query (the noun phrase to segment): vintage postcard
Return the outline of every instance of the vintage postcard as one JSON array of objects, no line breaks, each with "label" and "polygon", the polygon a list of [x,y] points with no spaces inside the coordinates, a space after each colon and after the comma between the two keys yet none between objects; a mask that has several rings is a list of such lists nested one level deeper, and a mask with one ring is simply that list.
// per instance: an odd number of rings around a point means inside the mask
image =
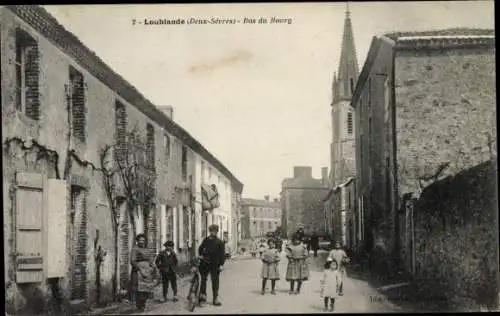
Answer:
[{"label": "vintage postcard", "polygon": [[369,2],[65,5],[0,5],[1,76],[5,306],[7,315],[123,315],[325,313],[385,313],[491,311],[499,309],[500,291],[498,221],[495,29],[493,1],[380,2]]}]

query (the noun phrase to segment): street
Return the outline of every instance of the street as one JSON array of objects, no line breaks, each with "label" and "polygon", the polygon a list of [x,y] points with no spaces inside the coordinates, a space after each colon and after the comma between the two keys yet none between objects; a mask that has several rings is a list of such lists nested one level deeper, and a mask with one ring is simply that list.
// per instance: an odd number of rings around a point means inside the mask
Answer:
[{"label": "street", "polygon": [[[317,258],[311,257],[311,279],[303,284],[301,294],[297,295],[288,295],[289,285],[284,279],[277,282],[276,289],[277,295],[269,294],[271,286],[263,297],[260,292],[261,281],[260,277],[261,261],[257,258],[246,256],[227,262],[221,275],[220,284],[220,298],[223,306],[216,307],[211,304],[211,285],[207,284],[208,303],[196,309],[193,313],[202,314],[230,314],[253,313],[257,314],[280,313],[318,313],[323,312],[323,302],[319,295],[321,273],[326,252],[321,252]],[[344,295],[338,299],[335,305],[335,312],[342,313],[378,313],[397,312],[401,310],[387,301],[364,281],[347,278],[344,285]],[[180,283],[179,288],[179,301],[174,303],[170,300],[165,303],[159,303],[161,287],[157,292],[145,312],[137,315],[171,314],[191,314],[185,308],[185,299],[187,291],[187,280]],[[280,272],[283,279],[286,271],[286,259],[283,254],[280,266]]]}]

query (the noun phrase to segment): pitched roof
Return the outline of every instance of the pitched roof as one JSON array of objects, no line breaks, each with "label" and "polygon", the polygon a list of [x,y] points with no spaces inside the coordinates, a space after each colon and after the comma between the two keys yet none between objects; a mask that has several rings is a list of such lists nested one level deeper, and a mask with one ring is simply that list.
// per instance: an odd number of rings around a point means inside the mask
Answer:
[{"label": "pitched roof", "polygon": [[481,46],[494,46],[495,40],[495,31],[491,29],[450,28],[442,30],[415,32],[397,32],[385,34],[384,37],[388,38],[396,42],[396,49],[405,49],[409,50],[424,49],[430,50],[434,49],[438,49],[459,47],[464,48],[468,46],[480,47]]},{"label": "pitched roof", "polygon": [[270,201],[257,199],[247,198],[242,198],[241,203],[241,205],[245,205],[260,206],[266,207],[281,208],[281,203],[279,202]]},{"label": "pitched roof", "polygon": [[229,179],[234,190],[241,193],[243,189],[243,184],[217,159],[191,135],[179,125],[170,119],[151,102],[147,99],[133,86],[101,60],[98,56],[81,42],[75,35],[68,31],[49,13],[43,8],[37,5],[8,5],[7,8],[45,37],[55,45],[59,47],[99,80],[135,107],[150,119],[178,138],[186,145],[205,159]]}]

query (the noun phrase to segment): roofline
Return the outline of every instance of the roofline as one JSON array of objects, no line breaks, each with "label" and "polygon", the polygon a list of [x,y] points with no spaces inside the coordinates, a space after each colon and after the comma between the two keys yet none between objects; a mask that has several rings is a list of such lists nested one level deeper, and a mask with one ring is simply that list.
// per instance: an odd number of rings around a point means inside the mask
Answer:
[{"label": "roofline", "polygon": [[346,181],[334,187],[329,189],[330,191],[326,197],[322,200],[325,202],[331,198],[332,194],[337,192],[342,188],[346,186],[356,179],[354,178],[356,177],[348,177]]},{"label": "roofline", "polygon": [[[117,73],[113,70],[73,34],[65,29],[52,15],[39,5],[9,5],[5,7],[58,47],[66,54],[72,58],[93,76],[106,85],[113,91],[145,115],[150,119],[181,140],[190,148],[204,158],[223,174],[228,177],[234,190],[241,193],[243,189],[243,184],[212,154],[200,143],[183,128],[169,118],[150,101],[145,97],[133,86]],[[35,22],[34,16],[38,16],[47,24],[42,27]],[[53,29],[57,33],[62,33],[61,37],[54,36],[46,29]],[[99,71],[88,65],[85,61],[87,58]],[[70,48],[61,45],[61,42],[66,42]]]},{"label": "roofline", "polygon": [[[465,35],[461,34],[451,35],[420,35],[420,34],[408,35],[391,38],[388,34],[373,37],[367,57],[357,81],[355,89],[351,99],[351,106],[355,108],[356,103],[367,79],[370,73],[375,59],[382,43],[392,46],[393,51],[412,51],[425,50],[429,51],[436,50],[462,48],[460,49],[475,48],[495,48],[495,36],[490,34],[478,35]],[[427,34],[425,31],[423,34]]]},{"label": "roofline", "polygon": [[315,189],[322,190],[330,190],[330,188],[326,187],[285,187],[287,186],[283,187],[283,190],[291,189],[295,189],[312,190],[317,190]]},{"label": "roofline", "polygon": [[367,56],[364,64],[357,81],[356,86],[351,98],[351,105],[354,109],[356,104],[355,104],[358,99],[364,85],[370,73],[371,69],[380,47],[381,43],[380,37],[373,36]]}]

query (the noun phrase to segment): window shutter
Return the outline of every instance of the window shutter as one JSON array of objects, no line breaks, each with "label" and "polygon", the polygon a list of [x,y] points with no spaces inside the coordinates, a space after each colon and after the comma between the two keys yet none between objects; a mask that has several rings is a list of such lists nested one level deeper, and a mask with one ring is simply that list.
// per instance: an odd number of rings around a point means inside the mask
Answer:
[{"label": "window shutter", "polygon": [[38,120],[40,116],[40,112],[39,83],[39,57],[38,46],[36,42],[31,44],[26,56],[25,75],[26,97],[26,115],[34,120]]},{"label": "window shutter", "polygon": [[44,273],[43,269],[44,263],[43,224],[43,177],[41,174],[27,173],[18,173],[16,176],[17,185],[15,214],[16,218],[16,254],[15,258],[16,272],[16,283],[25,283],[42,282],[44,278]]},{"label": "window shutter", "polygon": [[66,276],[67,271],[66,260],[67,238],[67,204],[67,186],[65,181],[54,179],[48,179],[46,188],[47,200],[47,204],[46,208],[48,217],[47,221],[49,229],[47,229],[47,240],[51,242],[47,249],[47,277],[50,278]]}]

